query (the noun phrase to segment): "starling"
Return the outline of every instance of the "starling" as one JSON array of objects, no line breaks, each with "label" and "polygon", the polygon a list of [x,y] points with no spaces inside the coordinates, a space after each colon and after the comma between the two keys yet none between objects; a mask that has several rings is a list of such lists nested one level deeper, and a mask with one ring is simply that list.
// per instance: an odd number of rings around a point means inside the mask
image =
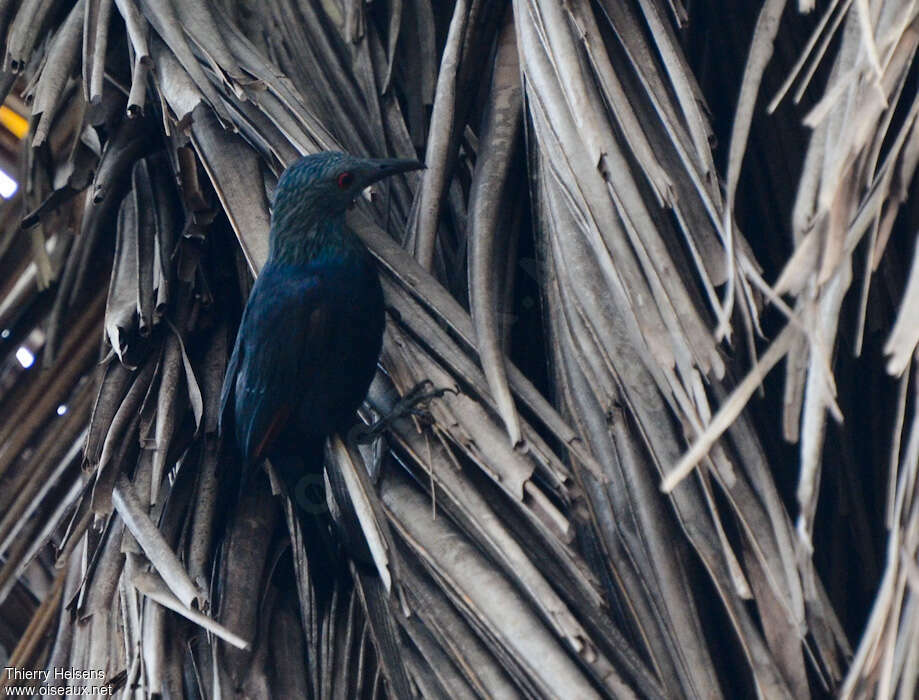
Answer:
[{"label": "starling", "polygon": [[244,310],[223,387],[221,402],[220,433],[233,436],[243,460],[244,475],[263,458],[270,458],[291,490],[305,473],[321,473],[323,442],[330,433],[348,430],[373,378],[380,352],[385,319],[383,295],[375,263],[361,239],[345,224],[345,212],[358,194],[382,178],[425,167],[415,160],[360,158],[338,152],[325,152],[301,158],[282,173],[275,192],[267,262],[256,280]]}]

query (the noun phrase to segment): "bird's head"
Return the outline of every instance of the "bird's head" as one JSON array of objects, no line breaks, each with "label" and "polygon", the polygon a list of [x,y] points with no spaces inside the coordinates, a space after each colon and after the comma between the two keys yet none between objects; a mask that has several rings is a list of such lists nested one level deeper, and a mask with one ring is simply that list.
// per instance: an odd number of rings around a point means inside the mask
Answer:
[{"label": "bird's head", "polygon": [[303,157],[287,168],[279,180],[275,194],[275,216],[288,212],[311,213],[326,216],[342,214],[360,193],[369,186],[386,177],[426,167],[416,160],[359,158],[345,153],[328,151]]},{"label": "bird's head", "polygon": [[336,245],[337,238],[327,236],[331,232],[345,231],[344,212],[365,188],[386,177],[425,167],[422,163],[414,160],[360,158],[340,152],[323,152],[304,157],[293,163],[282,173],[275,190],[269,246],[269,257],[276,260],[299,261],[314,259],[321,249]]}]

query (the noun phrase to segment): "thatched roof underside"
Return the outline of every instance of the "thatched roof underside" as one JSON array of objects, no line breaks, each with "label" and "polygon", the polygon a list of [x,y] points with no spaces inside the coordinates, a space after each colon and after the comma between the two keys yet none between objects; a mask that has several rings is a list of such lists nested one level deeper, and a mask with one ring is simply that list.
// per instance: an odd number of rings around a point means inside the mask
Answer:
[{"label": "thatched roof underside", "polygon": [[[723,10],[675,0],[459,0],[449,3],[395,0],[0,0],[1,92],[30,119],[20,158],[20,191],[0,212],[0,638],[11,667],[97,669],[127,697],[752,697],[915,697],[919,666],[919,381],[913,376],[919,332],[919,251],[912,181],[919,157],[917,69],[919,6],[905,0],[727,3]],[[348,216],[379,262],[389,313],[380,370],[360,415],[369,422],[423,380],[452,390],[366,448],[332,439],[326,457],[328,498],[343,533],[364,531],[374,562],[317,572],[297,521],[301,505],[325,508],[320,482],[288,499],[265,474],[235,503],[223,499],[235,462],[216,434],[219,393],[242,302],[266,255],[272,191],[281,170],[299,155],[326,149],[424,159],[428,170],[388,181]]]}]

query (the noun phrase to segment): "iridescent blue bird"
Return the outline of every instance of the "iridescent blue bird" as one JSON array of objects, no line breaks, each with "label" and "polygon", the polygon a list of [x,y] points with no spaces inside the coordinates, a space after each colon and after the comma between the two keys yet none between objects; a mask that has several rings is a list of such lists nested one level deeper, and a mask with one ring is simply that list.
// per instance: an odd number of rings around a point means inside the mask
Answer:
[{"label": "iridescent blue bird", "polygon": [[275,193],[267,262],[258,276],[244,310],[223,387],[221,402],[220,433],[233,436],[247,472],[263,458],[270,458],[291,490],[303,475],[295,470],[321,471],[323,442],[332,432],[348,430],[373,378],[380,351],[385,319],[383,295],[375,263],[362,241],[345,224],[345,212],[362,190],[385,177],[425,167],[415,160],[365,159],[338,152],[324,152],[299,159],[281,175]]}]

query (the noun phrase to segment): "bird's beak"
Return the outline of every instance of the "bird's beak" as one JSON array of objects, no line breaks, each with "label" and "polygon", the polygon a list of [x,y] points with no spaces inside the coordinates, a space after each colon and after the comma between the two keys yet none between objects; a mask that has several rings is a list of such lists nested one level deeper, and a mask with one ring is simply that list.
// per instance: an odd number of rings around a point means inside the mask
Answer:
[{"label": "bird's beak", "polygon": [[364,171],[365,181],[364,186],[368,186],[380,180],[393,175],[425,168],[424,164],[416,160],[404,159],[367,159]]}]

